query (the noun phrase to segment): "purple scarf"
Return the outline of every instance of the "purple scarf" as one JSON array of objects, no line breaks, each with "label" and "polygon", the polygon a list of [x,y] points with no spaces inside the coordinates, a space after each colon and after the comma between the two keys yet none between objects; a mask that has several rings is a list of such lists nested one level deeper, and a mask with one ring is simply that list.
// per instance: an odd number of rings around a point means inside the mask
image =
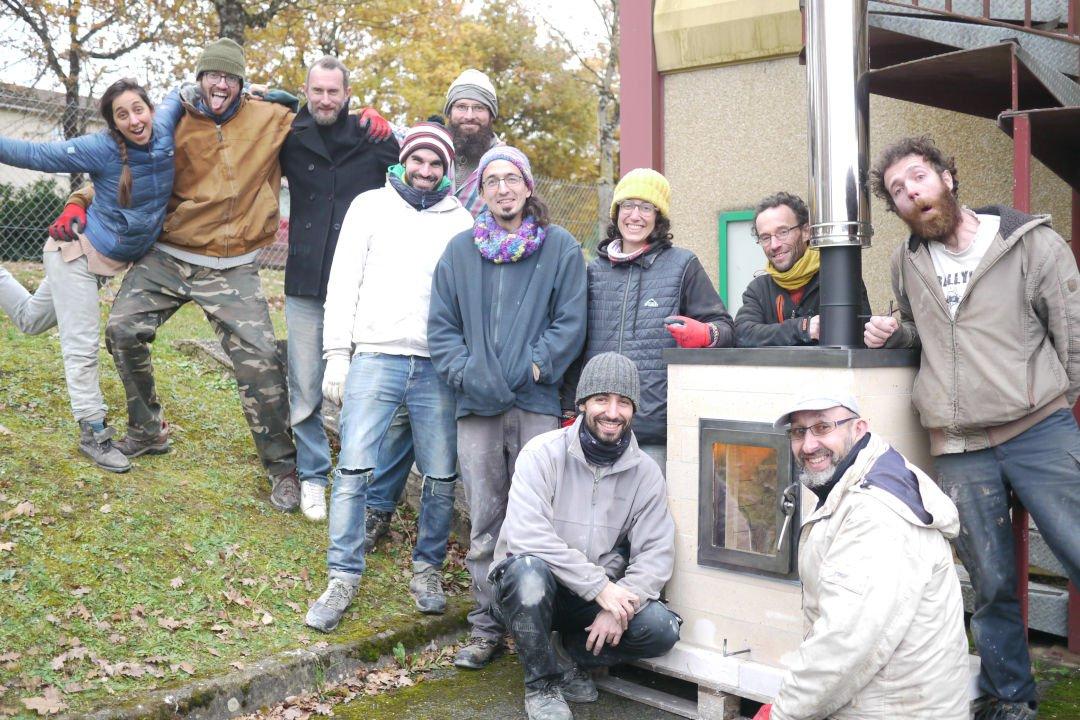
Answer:
[{"label": "purple scarf", "polygon": [[533,216],[526,216],[517,230],[511,233],[498,224],[489,209],[485,208],[474,222],[474,244],[485,259],[497,264],[516,262],[528,257],[542,246],[546,233],[546,228],[538,226]]}]

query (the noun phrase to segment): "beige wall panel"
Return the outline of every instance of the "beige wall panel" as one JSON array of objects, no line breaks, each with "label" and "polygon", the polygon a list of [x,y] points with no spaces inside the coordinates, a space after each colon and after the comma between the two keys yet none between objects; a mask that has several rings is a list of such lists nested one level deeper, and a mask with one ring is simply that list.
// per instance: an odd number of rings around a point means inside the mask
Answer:
[{"label": "beige wall panel", "polygon": [[[721,212],[751,208],[758,199],[777,190],[790,190],[805,198],[808,193],[808,158],[805,68],[793,57],[670,74],[663,77],[664,129],[664,172],[672,184],[672,215],[675,243],[695,251],[715,283],[718,270],[717,221]],[[904,135],[929,133],[958,160],[961,201],[971,206],[1012,202],[1012,140],[990,120],[875,96],[871,97],[871,159],[888,143]],[[889,254],[908,236],[901,222],[876,198],[872,200],[873,246],[864,253],[864,277],[874,312],[885,312],[892,295],[888,266]],[[1070,239],[1070,194],[1068,186],[1037,161],[1033,165],[1033,211],[1053,214],[1056,231]]]}]

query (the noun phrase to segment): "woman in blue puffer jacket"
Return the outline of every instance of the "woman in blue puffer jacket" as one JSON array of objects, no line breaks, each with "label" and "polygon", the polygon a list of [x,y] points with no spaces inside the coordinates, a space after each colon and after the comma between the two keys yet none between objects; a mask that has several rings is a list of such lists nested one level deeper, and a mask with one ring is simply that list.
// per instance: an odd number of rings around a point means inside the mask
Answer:
[{"label": "woman in blue puffer jacket", "polygon": [[70,205],[62,218],[79,220],[81,227],[66,241],[48,240],[42,252],[46,278],[32,296],[4,268],[0,266],[0,304],[21,331],[34,335],[58,325],[68,391],[73,413],[80,426],[79,449],[105,471],[126,472],[131,462],[110,442],[114,430],[106,424],[106,407],[99,382],[100,315],[98,289],[110,277],[121,273],[148,250],[160,233],[173,183],[174,131],[183,111],[178,92],[172,91],[155,111],[145,89],[129,78],[114,82],[101,97],[100,110],[109,130],[59,142],[36,143],[0,137],[0,163],[46,172],[88,172],[95,187],[94,202],[84,216]]}]

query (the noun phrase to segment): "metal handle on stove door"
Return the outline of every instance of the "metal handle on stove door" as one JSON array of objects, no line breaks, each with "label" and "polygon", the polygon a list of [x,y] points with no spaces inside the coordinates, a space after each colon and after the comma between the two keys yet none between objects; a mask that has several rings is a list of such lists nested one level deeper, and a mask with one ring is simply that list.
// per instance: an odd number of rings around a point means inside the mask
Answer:
[{"label": "metal handle on stove door", "polygon": [[798,484],[793,482],[784,491],[781,497],[781,509],[785,516],[784,522],[777,543],[777,551],[781,550],[787,529],[794,515],[795,510]]}]

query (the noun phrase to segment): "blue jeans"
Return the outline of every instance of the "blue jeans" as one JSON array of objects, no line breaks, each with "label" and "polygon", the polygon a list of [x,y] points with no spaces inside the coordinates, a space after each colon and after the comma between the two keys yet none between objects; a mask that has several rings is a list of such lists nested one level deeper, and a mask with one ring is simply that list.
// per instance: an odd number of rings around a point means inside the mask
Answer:
[{"label": "blue jeans", "polygon": [[[322,418],[322,395],[321,388],[325,366],[322,347],[323,319],[323,303],[319,298],[286,295],[285,310],[288,332],[288,377],[291,426],[297,450],[297,468],[300,481],[326,486],[331,466],[331,453]],[[406,410],[395,417],[381,451],[374,475],[375,479],[368,493],[369,504],[377,509],[392,512],[404,486],[413,462],[412,442]]]},{"label": "blue jeans", "polygon": [[1080,584],[1080,439],[1080,431],[1070,411],[1061,409],[1013,439],[986,450],[937,456],[935,462],[940,485],[958,507],[962,533],[954,542],[958,555],[970,575],[975,595],[975,609],[970,626],[981,660],[980,688],[984,693],[1009,702],[1034,702],[1035,687],[1017,593],[1017,580],[1009,502],[1010,488],[1031,515],[1052,552],[1059,559],[1074,584]]},{"label": "blue jeans", "polygon": [[424,477],[416,547],[413,554],[414,570],[429,566],[440,567],[444,561],[453,507],[457,460],[454,392],[438,377],[429,358],[371,353],[359,353],[353,357],[346,383],[341,418],[341,448],[329,511],[329,534],[328,565],[331,575],[354,581],[363,573],[366,494],[382,447],[401,408],[407,410],[418,463]]}]

